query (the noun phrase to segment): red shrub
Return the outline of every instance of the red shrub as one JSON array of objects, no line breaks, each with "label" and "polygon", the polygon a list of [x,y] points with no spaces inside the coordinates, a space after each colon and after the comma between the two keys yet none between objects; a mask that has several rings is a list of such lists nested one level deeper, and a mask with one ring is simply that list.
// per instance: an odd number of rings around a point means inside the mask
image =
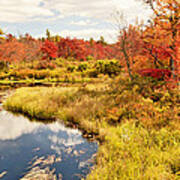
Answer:
[{"label": "red shrub", "polygon": [[58,57],[57,56],[57,51],[58,49],[54,43],[48,40],[46,40],[43,44],[41,48],[41,51],[45,54],[43,58],[45,59],[49,58],[50,59]]},{"label": "red shrub", "polygon": [[143,76],[147,77],[151,77],[155,78],[159,80],[162,79],[164,80],[166,78],[170,78],[171,74],[171,71],[167,69],[142,69],[144,70],[140,70],[138,73]]}]

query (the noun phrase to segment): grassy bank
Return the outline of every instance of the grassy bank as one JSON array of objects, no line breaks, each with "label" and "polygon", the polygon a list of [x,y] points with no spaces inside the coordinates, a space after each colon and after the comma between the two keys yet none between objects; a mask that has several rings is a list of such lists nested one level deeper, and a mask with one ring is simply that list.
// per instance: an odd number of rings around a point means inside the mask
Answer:
[{"label": "grassy bank", "polygon": [[95,137],[100,141],[100,145],[98,153],[96,166],[87,179],[108,179],[120,179],[124,180],[129,179],[138,180],[145,179],[176,179],[180,178],[180,115],[180,99],[179,92],[175,90],[171,91],[160,89],[155,89],[152,81],[144,79],[137,79],[132,82],[122,76],[117,78],[108,84],[92,85],[87,84],[85,87],[56,87],[52,88],[48,87],[20,88],[10,97],[4,103],[4,107],[9,110],[16,112],[20,112],[39,119],[56,118],[69,125],[77,127],[85,132],[88,137]]}]

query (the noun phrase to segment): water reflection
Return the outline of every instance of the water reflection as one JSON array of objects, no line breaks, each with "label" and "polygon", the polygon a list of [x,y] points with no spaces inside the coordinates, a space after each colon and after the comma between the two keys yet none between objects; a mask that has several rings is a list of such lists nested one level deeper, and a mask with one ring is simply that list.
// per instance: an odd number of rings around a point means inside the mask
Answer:
[{"label": "water reflection", "polygon": [[49,124],[43,124],[42,122],[38,122],[30,121],[22,116],[16,116],[11,114],[6,111],[1,111],[0,114],[0,179],[6,180],[13,179],[20,179],[23,177],[26,179],[40,179],[43,177],[47,179],[63,179],[74,180],[79,179],[84,176],[89,172],[89,167],[92,166],[92,160],[94,155],[97,150],[97,144],[92,142],[87,142],[87,140],[83,139],[80,132],[76,130],[64,127],[63,125],[56,122]]},{"label": "water reflection", "polygon": [[32,123],[24,118],[23,116],[16,116],[7,112],[8,111],[1,111],[0,114],[0,140],[11,140],[15,139],[24,134],[30,133],[34,131],[40,127],[41,125],[41,123]]}]

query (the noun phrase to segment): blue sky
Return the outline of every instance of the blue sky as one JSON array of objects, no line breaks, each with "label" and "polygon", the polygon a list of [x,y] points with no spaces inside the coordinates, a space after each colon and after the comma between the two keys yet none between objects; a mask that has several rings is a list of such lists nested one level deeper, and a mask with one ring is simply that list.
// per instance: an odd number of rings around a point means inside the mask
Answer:
[{"label": "blue sky", "polygon": [[115,27],[116,22],[114,17],[117,11],[123,12],[127,21],[131,23],[136,21],[136,17],[146,20],[151,15],[151,11],[140,3],[140,0],[73,0],[0,0],[0,26],[5,32],[10,33],[17,35],[28,33],[36,37],[40,37],[45,36],[45,32],[48,27],[52,35],[58,34],[64,37],[68,36],[73,37],[88,39],[92,37],[97,40],[102,34],[104,36],[106,41],[112,42],[116,39],[117,31]]}]

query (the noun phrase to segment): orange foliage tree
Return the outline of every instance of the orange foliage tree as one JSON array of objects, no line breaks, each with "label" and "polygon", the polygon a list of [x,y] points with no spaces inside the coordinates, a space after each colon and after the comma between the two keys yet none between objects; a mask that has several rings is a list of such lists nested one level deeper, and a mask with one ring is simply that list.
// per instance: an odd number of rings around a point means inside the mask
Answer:
[{"label": "orange foliage tree", "polygon": [[177,0],[142,0],[146,3],[149,4],[155,15],[151,22],[151,25],[144,30],[143,39],[145,44],[145,48],[154,59],[154,62],[157,68],[158,65],[163,66],[168,66],[168,67],[172,72],[174,80],[178,80],[179,72],[179,43],[180,21],[180,2]]},{"label": "orange foliage tree", "polygon": [[136,63],[136,57],[141,54],[142,49],[142,45],[141,32],[140,27],[138,26],[129,25],[129,26],[120,30],[119,34],[118,41],[116,44],[116,48],[118,52],[117,53],[116,58],[121,60],[123,64],[121,65],[125,66],[128,72],[130,78],[133,79],[132,73],[133,69],[132,69],[134,64]]},{"label": "orange foliage tree", "polygon": [[11,63],[11,62],[18,61],[31,61],[39,57],[40,47],[41,42],[34,39],[31,36],[27,35],[24,37],[20,37],[20,39],[18,39],[9,34],[6,39],[2,42],[0,44],[0,60],[3,61]]}]

